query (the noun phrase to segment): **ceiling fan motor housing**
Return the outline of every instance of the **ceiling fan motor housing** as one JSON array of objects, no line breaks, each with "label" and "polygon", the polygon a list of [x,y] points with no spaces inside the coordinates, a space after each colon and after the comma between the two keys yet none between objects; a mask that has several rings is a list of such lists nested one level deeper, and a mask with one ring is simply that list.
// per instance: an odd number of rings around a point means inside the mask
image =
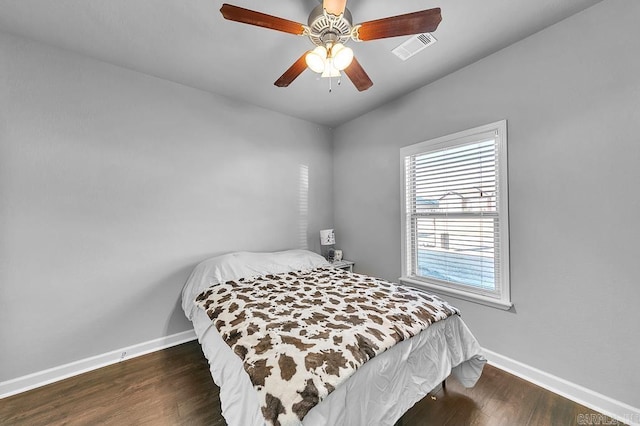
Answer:
[{"label": "ceiling fan motor housing", "polygon": [[325,46],[329,43],[333,44],[340,43],[344,44],[351,38],[352,24],[352,16],[349,10],[345,9],[343,14],[339,16],[324,12],[322,4],[313,9],[308,19],[309,37],[313,44],[317,46]]}]

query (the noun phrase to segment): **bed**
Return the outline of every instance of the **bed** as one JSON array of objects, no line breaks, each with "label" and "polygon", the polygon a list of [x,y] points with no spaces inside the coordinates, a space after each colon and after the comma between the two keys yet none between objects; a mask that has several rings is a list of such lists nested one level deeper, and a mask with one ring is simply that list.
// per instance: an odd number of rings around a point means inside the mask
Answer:
[{"label": "bed", "polygon": [[[182,291],[182,308],[192,322],[215,383],[219,386],[222,414],[229,425],[257,426],[270,425],[392,425],[410,408],[451,375],[466,387],[472,387],[479,378],[486,361],[478,343],[462,320],[457,309],[434,296],[371,277],[333,268],[323,257],[306,250],[289,250],[275,253],[236,252],[205,260],[195,267]],[[388,318],[399,320],[386,334],[376,327]],[[396,298],[409,301],[407,306],[386,304]],[[363,298],[365,293],[378,298],[375,304]],[[251,299],[244,293],[247,289],[257,292]],[[357,312],[360,304],[374,311]],[[375,321],[367,324],[361,319],[368,315]],[[342,343],[341,350],[336,349],[328,343]],[[294,317],[301,321],[300,327],[290,322]],[[321,344],[310,338],[322,335]],[[294,351],[286,355],[281,351],[286,347]],[[288,334],[290,330],[295,328],[297,338]],[[288,288],[295,288],[295,293],[286,293]],[[303,374],[316,373],[311,379]],[[417,318],[423,322],[420,329]],[[426,299],[430,304],[423,308]]]}]

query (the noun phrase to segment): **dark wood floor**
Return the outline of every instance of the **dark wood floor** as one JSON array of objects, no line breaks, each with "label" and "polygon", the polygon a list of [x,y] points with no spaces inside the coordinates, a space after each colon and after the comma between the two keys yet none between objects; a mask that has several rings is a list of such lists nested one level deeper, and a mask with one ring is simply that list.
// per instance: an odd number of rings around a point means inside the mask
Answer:
[{"label": "dark wood floor", "polygon": [[[206,361],[197,342],[191,342],[113,365],[11,397],[0,400],[0,425],[92,425],[99,424],[122,425],[202,425],[221,426],[226,424],[221,414],[218,390],[211,378]],[[426,397],[403,416],[402,426],[453,425],[576,425],[579,414],[590,414],[595,412],[493,367],[487,365],[479,382],[473,389],[465,389],[454,380],[448,380],[446,390],[437,393],[434,398]]]}]

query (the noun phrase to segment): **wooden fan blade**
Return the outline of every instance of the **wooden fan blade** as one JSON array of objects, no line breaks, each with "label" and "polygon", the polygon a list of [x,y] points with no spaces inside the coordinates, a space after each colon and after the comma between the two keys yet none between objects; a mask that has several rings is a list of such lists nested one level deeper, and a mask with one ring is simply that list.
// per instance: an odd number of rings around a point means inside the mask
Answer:
[{"label": "wooden fan blade", "polygon": [[344,71],[356,88],[360,91],[366,90],[371,87],[373,83],[368,75],[362,67],[355,57],[354,57],[351,63]]},{"label": "wooden fan blade", "polygon": [[416,34],[435,31],[442,19],[440,7],[426,10],[365,22],[361,24],[357,31],[357,40],[362,41],[366,41],[399,36]]},{"label": "wooden fan blade", "polygon": [[344,11],[346,7],[347,0],[323,0],[323,7],[327,12],[337,16],[341,15]]},{"label": "wooden fan blade", "polygon": [[301,73],[305,71],[307,67],[306,60],[307,51],[276,81],[274,84],[279,87],[288,87]]},{"label": "wooden fan blade", "polygon": [[228,4],[224,3],[220,10],[225,19],[271,29],[297,35],[302,35],[304,31],[303,25],[299,23],[270,15]]}]

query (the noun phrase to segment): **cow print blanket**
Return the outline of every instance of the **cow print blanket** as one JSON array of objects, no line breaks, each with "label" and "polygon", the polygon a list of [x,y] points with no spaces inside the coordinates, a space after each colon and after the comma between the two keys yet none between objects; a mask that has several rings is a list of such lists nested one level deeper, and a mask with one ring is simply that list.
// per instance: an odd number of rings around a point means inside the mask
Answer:
[{"label": "cow print blanket", "polygon": [[414,336],[434,322],[458,313],[457,309],[437,297],[371,277],[327,267],[310,270],[260,276],[232,281],[210,287],[197,297],[195,304],[205,310],[226,343],[243,361],[244,368],[261,399],[263,416],[274,426],[299,424],[309,410],[316,405],[367,361],[399,342]]}]

